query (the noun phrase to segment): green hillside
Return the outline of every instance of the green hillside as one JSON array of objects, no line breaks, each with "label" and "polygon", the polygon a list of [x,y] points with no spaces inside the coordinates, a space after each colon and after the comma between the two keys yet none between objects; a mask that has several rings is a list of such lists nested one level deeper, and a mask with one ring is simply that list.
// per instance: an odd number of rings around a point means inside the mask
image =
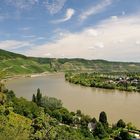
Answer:
[{"label": "green hillside", "polygon": [[9,59],[21,58],[25,58],[23,59],[27,58],[27,57],[23,55],[10,52],[0,49],[0,60]]},{"label": "green hillside", "polygon": [[10,52],[3,50],[0,49],[0,72],[3,73],[8,76],[8,75],[27,74],[36,73],[40,73],[48,71],[52,72],[54,71],[58,72],[63,71],[63,72],[70,71],[74,71],[78,72],[82,71],[99,72],[140,72],[140,63],[136,63],[120,62],[111,62],[103,60],[95,60],[75,59],[68,59],[44,58],[26,57],[26,56]]}]

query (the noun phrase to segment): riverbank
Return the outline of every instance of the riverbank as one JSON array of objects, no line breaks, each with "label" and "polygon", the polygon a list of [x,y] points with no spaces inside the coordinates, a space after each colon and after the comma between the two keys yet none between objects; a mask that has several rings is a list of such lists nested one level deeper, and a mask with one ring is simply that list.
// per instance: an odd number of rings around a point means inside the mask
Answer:
[{"label": "riverbank", "polygon": [[88,87],[92,87],[108,89],[114,89],[123,91],[134,92],[140,92],[140,74],[138,73],[139,74],[134,73],[134,74],[127,73],[122,74],[104,73],[69,73],[65,74],[65,79],[71,83],[77,84]]},{"label": "riverbank", "polygon": [[7,76],[1,79],[0,78],[0,82],[4,83],[11,80],[22,78],[31,78],[40,77],[48,75],[50,75],[59,74],[57,75],[61,74],[65,75],[64,74],[63,72],[44,72],[42,73],[37,73],[27,74],[23,74],[17,75]]}]

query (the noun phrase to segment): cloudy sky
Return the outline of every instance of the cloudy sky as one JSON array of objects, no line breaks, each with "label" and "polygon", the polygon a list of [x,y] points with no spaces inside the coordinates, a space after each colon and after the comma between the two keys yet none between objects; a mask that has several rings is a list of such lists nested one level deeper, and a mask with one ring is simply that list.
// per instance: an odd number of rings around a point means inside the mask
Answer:
[{"label": "cloudy sky", "polygon": [[140,62],[140,0],[0,0],[0,49],[3,49],[19,53],[30,56],[34,56],[64,58],[64,57],[71,58],[101,59],[115,61],[127,61]]}]

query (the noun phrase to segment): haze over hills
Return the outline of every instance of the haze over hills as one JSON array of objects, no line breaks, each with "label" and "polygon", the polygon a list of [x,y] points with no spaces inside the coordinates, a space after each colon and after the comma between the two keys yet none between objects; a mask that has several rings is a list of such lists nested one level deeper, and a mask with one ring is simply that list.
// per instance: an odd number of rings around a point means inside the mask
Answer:
[{"label": "haze over hills", "polygon": [[74,59],[60,58],[62,59],[50,58],[46,58],[28,57],[23,55],[10,52],[3,50],[0,49],[0,71],[4,72],[7,75],[27,74],[36,73],[40,73],[48,71],[53,72],[57,72],[76,71],[83,71],[102,72],[140,72],[140,63],[130,62],[113,62],[102,60],[88,60],[76,58]]}]

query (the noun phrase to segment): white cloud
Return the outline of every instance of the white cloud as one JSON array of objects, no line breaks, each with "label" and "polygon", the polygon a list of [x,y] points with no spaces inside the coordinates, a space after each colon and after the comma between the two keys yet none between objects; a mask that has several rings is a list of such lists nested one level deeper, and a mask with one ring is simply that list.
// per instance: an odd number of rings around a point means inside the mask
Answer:
[{"label": "white cloud", "polygon": [[95,42],[95,47],[100,48],[104,48],[105,47],[103,43],[104,42],[97,42],[96,44]]},{"label": "white cloud", "polygon": [[50,53],[51,55],[52,56],[57,58],[62,57],[62,53],[65,57],[71,58],[76,57],[80,58],[93,59],[104,59],[108,60],[129,61],[140,61],[139,52],[140,54],[140,48],[135,44],[139,44],[140,30],[140,22],[139,15],[135,16],[125,17],[123,17],[116,20],[108,19],[101,22],[98,26],[94,27],[87,28],[82,31],[78,33],[68,33],[70,32],[65,33],[65,35],[52,42],[42,45],[38,46],[34,46],[31,50],[26,53],[27,55],[47,57],[44,54]]},{"label": "white cloud", "polygon": [[57,13],[62,9],[64,5],[67,0],[51,0],[51,3],[49,0],[45,0],[44,3],[44,4],[48,10],[51,14],[56,14]]},{"label": "white cloud", "polygon": [[116,16],[111,16],[112,21],[113,20],[117,20],[119,18]]},{"label": "white cloud", "polygon": [[140,41],[137,40],[136,43],[136,45],[140,46],[138,45],[140,45]]},{"label": "white cloud", "polygon": [[5,0],[5,1],[7,4],[15,6],[17,9],[29,9],[30,8],[38,2],[38,0]]},{"label": "white cloud", "polygon": [[52,54],[50,53],[45,53],[44,56],[48,57],[52,57]]},{"label": "white cloud", "polygon": [[90,36],[96,36],[94,37],[98,36],[98,31],[92,28],[93,29],[89,28],[91,29],[88,29],[84,32],[88,33],[86,34]]},{"label": "white cloud", "polygon": [[101,12],[107,8],[105,7],[107,7],[112,4],[113,1],[111,0],[102,0],[102,2],[98,4],[91,7],[85,11],[80,15],[80,19],[83,20],[84,20],[90,16],[93,15],[95,15]]},{"label": "white cloud", "polygon": [[4,0],[4,1],[7,5],[14,6],[16,9],[21,10],[29,10],[34,6],[39,3],[47,8],[47,9],[51,14],[55,14],[59,12],[63,7],[65,3],[67,0]]},{"label": "white cloud", "polygon": [[0,41],[0,49],[11,50],[17,49],[27,46],[33,46],[33,44],[29,42],[25,41],[21,41],[11,40],[7,40],[3,41]]},{"label": "white cloud", "polygon": [[67,21],[71,19],[75,12],[75,10],[70,8],[68,9],[67,9],[65,17],[62,19],[56,20],[51,22],[54,23],[59,23]]}]

